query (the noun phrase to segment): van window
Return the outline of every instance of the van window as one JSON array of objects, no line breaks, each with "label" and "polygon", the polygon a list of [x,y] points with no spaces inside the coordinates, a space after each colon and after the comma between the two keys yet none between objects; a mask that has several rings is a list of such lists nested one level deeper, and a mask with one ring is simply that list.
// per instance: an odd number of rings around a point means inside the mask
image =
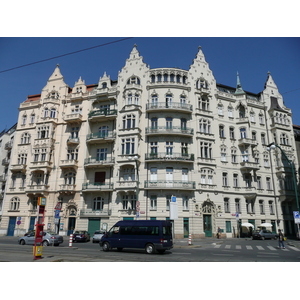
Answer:
[{"label": "van window", "polygon": [[170,236],[171,234],[171,227],[169,226],[163,226],[163,236]]},{"label": "van window", "polygon": [[159,235],[159,227],[157,226],[122,226],[121,228],[120,226],[120,231],[121,235]]},{"label": "van window", "polygon": [[115,226],[111,228],[108,234],[110,236],[115,235],[113,234],[118,234],[120,229],[120,227],[119,226]]}]

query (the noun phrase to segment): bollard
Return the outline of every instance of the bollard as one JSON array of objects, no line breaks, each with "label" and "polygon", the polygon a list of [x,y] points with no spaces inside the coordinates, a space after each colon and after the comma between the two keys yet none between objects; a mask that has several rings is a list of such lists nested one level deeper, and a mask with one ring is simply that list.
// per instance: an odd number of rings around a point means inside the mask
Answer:
[{"label": "bollard", "polygon": [[73,238],[73,234],[70,234],[69,245],[69,247],[72,247]]},{"label": "bollard", "polygon": [[191,233],[190,235],[189,233],[188,245],[191,245],[192,243]]}]

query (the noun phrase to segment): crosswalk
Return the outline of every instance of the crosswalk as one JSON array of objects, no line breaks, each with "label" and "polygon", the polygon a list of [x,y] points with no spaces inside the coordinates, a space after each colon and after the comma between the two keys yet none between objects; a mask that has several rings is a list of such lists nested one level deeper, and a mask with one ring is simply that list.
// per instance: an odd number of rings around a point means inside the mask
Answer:
[{"label": "crosswalk", "polygon": [[255,245],[257,246],[249,245],[229,245],[217,244],[219,245],[215,245],[214,248],[217,248],[229,250],[257,250],[264,251],[268,250],[273,251],[300,251],[300,249],[296,248],[297,247],[288,246],[287,245],[285,249],[280,249],[280,248],[268,245],[262,246]]}]

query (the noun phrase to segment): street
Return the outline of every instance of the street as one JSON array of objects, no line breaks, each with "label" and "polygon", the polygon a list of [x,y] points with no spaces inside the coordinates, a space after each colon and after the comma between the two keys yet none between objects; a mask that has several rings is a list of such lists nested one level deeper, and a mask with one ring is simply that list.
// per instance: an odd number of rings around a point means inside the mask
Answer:
[{"label": "street", "polygon": [[234,239],[201,239],[193,241],[192,245],[188,245],[187,239],[183,240],[175,240],[174,248],[164,254],[156,254],[150,255],[145,253],[143,249],[138,250],[128,249],[124,249],[120,252],[116,250],[105,252],[100,248],[98,243],[74,243],[70,248],[67,237],[61,246],[55,247],[53,246],[43,247],[42,259],[33,260],[33,255],[32,246],[28,245],[20,245],[17,243],[18,237],[0,237],[0,238],[0,262],[300,262],[300,245],[298,241],[287,241],[286,245],[286,249],[278,249],[278,241],[274,240],[268,240]]}]

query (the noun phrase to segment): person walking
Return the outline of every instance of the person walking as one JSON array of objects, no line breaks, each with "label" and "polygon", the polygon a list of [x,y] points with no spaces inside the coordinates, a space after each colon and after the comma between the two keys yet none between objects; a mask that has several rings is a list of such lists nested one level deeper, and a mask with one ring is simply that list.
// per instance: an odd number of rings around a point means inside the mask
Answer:
[{"label": "person walking", "polygon": [[278,238],[279,244],[279,248],[284,249],[285,249],[284,240],[284,236],[281,230],[279,228],[278,233]]},{"label": "person walking", "polygon": [[218,227],[217,234],[217,235],[218,240],[221,236],[222,231],[220,227]]}]

